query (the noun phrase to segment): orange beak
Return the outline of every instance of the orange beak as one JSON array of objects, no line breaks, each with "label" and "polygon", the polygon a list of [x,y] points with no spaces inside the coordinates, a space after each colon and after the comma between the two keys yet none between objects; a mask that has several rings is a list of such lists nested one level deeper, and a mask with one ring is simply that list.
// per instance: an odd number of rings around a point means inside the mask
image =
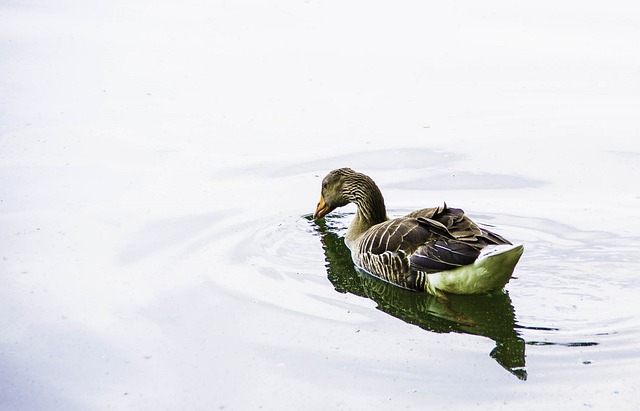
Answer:
[{"label": "orange beak", "polygon": [[322,195],[318,204],[315,212],[313,216],[314,220],[315,219],[323,217],[335,209],[328,206],[326,204],[323,196]]}]

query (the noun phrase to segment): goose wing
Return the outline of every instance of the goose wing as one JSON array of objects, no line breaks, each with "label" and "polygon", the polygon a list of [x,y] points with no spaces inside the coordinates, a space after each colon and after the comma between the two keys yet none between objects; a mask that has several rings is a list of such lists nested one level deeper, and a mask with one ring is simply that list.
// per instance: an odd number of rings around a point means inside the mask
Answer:
[{"label": "goose wing", "polygon": [[482,248],[490,244],[510,244],[507,240],[496,234],[479,227],[469,218],[465,214],[463,210],[445,206],[442,207],[413,211],[409,216],[416,217],[421,224],[432,227],[432,233],[439,235],[423,243],[409,258],[412,269],[429,273],[452,269],[473,263],[479,255]]},{"label": "goose wing", "polygon": [[446,202],[443,207],[427,208],[415,211],[406,215],[406,217],[415,218],[422,218],[436,221],[442,224],[455,239],[483,247],[490,244],[511,244],[510,242],[499,235],[492,232],[486,229],[478,227],[461,209],[447,207]]},{"label": "goose wing", "polygon": [[465,242],[443,237],[427,242],[409,257],[410,266],[413,270],[431,273],[449,270],[466,265],[471,264],[476,260],[480,253],[480,249]]},{"label": "goose wing", "polygon": [[480,228],[467,217],[461,209],[449,208],[446,204],[442,207],[430,208],[415,211],[404,217],[388,221],[373,227],[363,237],[359,244],[359,252],[366,260],[375,261],[377,256],[385,255],[385,262],[391,256],[407,256],[412,270],[430,273],[448,270],[473,263],[477,258],[482,248],[489,244],[509,244],[505,239],[489,231]]},{"label": "goose wing", "polygon": [[445,203],[443,207],[429,208],[414,211],[405,217],[420,218],[435,221],[439,223],[446,228],[449,234],[454,238],[463,241],[468,241],[472,242],[482,235],[482,230],[470,219],[466,216],[463,210],[449,207]]}]

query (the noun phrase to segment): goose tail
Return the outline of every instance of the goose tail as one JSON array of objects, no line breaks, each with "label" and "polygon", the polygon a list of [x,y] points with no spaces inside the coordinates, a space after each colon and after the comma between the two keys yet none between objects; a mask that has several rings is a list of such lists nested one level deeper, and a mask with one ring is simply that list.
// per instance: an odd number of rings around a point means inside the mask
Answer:
[{"label": "goose tail", "polygon": [[524,251],[524,244],[518,244],[514,245],[508,244],[504,244],[484,248],[474,264],[486,270],[487,274],[495,279],[493,290],[502,289],[506,285],[511,278],[516,265]]},{"label": "goose tail", "polygon": [[458,268],[429,275],[429,282],[433,287],[446,292],[456,294],[483,294],[492,291],[502,289],[509,281],[518,262],[524,251],[524,245],[501,244],[488,246],[483,249],[474,263]]}]

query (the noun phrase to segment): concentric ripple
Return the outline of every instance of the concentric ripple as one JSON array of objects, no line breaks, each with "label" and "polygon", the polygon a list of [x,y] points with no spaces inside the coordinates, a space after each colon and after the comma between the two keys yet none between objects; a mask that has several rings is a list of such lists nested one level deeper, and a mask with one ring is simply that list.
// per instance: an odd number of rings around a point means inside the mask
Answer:
[{"label": "concentric ripple", "polygon": [[[456,332],[482,335],[496,341],[493,357],[512,373],[523,379],[527,377],[524,360],[525,344],[530,358],[533,351],[541,359],[545,358],[550,347],[574,350],[575,355],[596,358],[603,352],[614,352],[616,358],[637,356],[635,343],[640,335],[637,317],[626,313],[621,309],[620,302],[632,303],[638,284],[634,269],[640,261],[637,254],[638,238],[618,236],[612,233],[584,231],[550,220],[510,215],[480,215],[473,218],[515,242],[525,242],[526,251],[504,293],[492,300],[478,297],[454,297],[448,306],[426,295],[400,289],[355,270],[342,237],[353,215],[349,213],[334,213],[318,223],[307,216],[289,216],[279,220],[263,221],[241,237],[231,256],[233,261],[254,267],[253,277],[235,282],[234,286],[255,298],[301,314],[342,321],[369,321],[365,318],[344,315],[345,302],[340,293],[348,293],[367,298],[352,300],[347,304],[365,304],[372,299],[379,309],[406,322],[433,332]],[[406,210],[391,210],[389,215],[402,215]],[[553,352],[547,360],[552,361],[558,353]],[[591,364],[594,359],[584,359],[584,364]],[[587,356],[583,350],[595,350]]]}]

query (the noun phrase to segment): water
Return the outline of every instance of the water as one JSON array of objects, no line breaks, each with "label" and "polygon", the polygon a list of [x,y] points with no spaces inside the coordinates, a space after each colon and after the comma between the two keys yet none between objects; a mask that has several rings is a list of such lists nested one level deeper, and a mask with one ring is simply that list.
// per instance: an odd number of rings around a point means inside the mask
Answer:
[{"label": "water", "polygon": [[[282,2],[277,5],[195,2],[180,4],[123,2],[1,5],[0,178],[1,243],[0,409],[422,409],[429,407],[446,409],[635,408],[640,380],[640,309],[637,304],[640,231],[638,176],[640,161],[637,118],[639,93],[636,15],[625,8],[567,2],[514,7],[510,3],[433,5],[416,2],[392,10],[381,5]],[[382,189],[391,217],[442,203],[465,209],[474,220],[527,248],[506,290],[490,296],[452,297],[449,303],[395,287],[353,269],[342,239],[355,208],[348,206],[315,223],[309,217],[318,201],[321,179],[329,170],[346,165],[371,175]]]}]

